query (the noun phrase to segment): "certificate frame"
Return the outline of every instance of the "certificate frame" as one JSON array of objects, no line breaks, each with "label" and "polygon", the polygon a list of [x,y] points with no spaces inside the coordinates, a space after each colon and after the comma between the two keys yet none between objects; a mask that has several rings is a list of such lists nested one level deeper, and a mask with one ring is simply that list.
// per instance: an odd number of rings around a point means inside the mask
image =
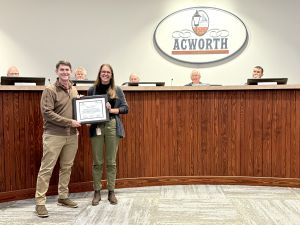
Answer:
[{"label": "certificate frame", "polygon": [[107,95],[94,95],[92,96],[84,96],[79,98],[75,98],[72,100],[73,108],[73,118],[82,124],[93,124],[102,122],[109,121],[109,113],[106,107],[106,103],[108,102],[108,98]]}]

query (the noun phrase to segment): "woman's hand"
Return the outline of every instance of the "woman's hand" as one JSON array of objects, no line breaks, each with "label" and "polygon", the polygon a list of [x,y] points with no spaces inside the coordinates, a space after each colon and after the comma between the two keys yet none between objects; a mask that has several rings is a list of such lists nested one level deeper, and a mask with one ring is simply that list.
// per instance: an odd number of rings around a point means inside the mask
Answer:
[{"label": "woman's hand", "polygon": [[106,104],[106,108],[108,109],[109,113],[115,114],[119,114],[119,108],[111,108],[111,105],[108,101]]},{"label": "woman's hand", "polygon": [[113,114],[119,114],[119,108],[112,108],[112,110],[111,108],[109,112]]},{"label": "woman's hand", "polygon": [[106,104],[106,108],[110,111],[111,109],[111,105],[108,101]]}]

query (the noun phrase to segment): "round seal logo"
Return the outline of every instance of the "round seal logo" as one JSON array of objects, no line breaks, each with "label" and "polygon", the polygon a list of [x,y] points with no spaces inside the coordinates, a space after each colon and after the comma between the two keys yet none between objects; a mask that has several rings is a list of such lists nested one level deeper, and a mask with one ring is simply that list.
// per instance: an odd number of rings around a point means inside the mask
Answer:
[{"label": "round seal logo", "polygon": [[194,7],[192,8],[182,9],[167,16],[159,23],[154,32],[154,43],[158,50],[170,58],[181,62],[201,64],[215,62],[230,58],[232,56],[242,51],[248,40],[248,33],[245,25],[242,20],[232,13],[221,9],[209,7]]}]

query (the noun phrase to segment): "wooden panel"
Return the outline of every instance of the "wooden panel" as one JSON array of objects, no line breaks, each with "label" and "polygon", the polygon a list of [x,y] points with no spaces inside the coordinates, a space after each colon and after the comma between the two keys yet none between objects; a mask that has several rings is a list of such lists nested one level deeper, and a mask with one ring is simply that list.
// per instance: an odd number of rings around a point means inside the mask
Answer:
[{"label": "wooden panel", "polygon": [[197,98],[197,101],[194,106],[196,107],[196,113],[193,114],[197,117],[197,125],[196,135],[199,134],[195,138],[197,149],[196,149],[198,154],[194,156],[196,160],[194,165],[195,171],[194,175],[198,176],[211,174],[211,171],[209,163],[211,158],[211,151],[213,142],[212,139],[213,135],[211,133],[213,130],[213,125],[214,124],[210,123],[213,110],[213,104],[214,92],[209,92],[207,98],[203,98],[203,93],[200,94],[201,97]]},{"label": "wooden panel", "polygon": [[263,123],[262,110],[264,100],[263,99],[264,93],[260,92],[256,92],[254,96],[253,105],[253,110],[254,108],[253,115],[253,176],[256,176],[261,177],[263,174],[263,156],[262,158],[263,152],[263,131],[262,127]]},{"label": "wooden panel", "polygon": [[4,159],[6,179],[5,180],[5,190],[8,191],[12,191],[13,188],[16,188],[15,181],[16,168],[14,165],[15,162],[14,157],[15,148],[14,131],[13,121],[14,119],[13,106],[14,98],[13,100],[14,95],[12,94],[5,93],[3,96],[3,107],[3,116],[4,122],[3,120],[4,135],[5,145],[4,147],[5,155]]},{"label": "wooden panel", "polygon": [[254,95],[252,95],[256,93],[246,92],[245,113],[245,118],[244,125],[245,125],[244,129],[245,129],[244,137],[245,143],[244,141],[243,147],[245,152],[241,155],[244,155],[244,162],[245,174],[241,174],[244,175],[248,176],[252,176],[254,175],[253,170],[253,164],[254,166],[253,159],[253,141],[254,131],[253,127],[254,121],[254,114],[255,110],[253,107],[253,101],[255,101]]},{"label": "wooden panel", "polygon": [[291,101],[291,125],[290,142],[290,153],[291,157],[289,161],[286,163],[290,163],[290,168],[291,166],[290,173],[290,177],[299,177],[299,168],[300,170],[299,162],[299,158],[300,156],[299,151],[299,147],[298,143],[299,137],[297,137],[297,132],[298,128],[297,121],[299,121],[299,115],[300,111],[298,110],[299,104],[299,102],[297,102],[298,93],[295,93],[295,95],[291,96],[290,103]]},{"label": "wooden panel", "polygon": [[284,102],[283,106],[282,106],[285,110],[284,114],[286,115],[285,128],[285,150],[286,158],[285,173],[285,177],[290,178],[291,176],[291,157],[293,157],[291,154],[291,136],[292,126],[293,128],[294,124],[292,124],[292,118],[293,114],[292,107],[295,103],[293,97],[294,92],[284,92],[283,94]]},{"label": "wooden panel", "polygon": [[[118,171],[117,175],[119,186],[157,185],[180,182],[187,183],[232,183],[271,185],[278,185],[297,186],[295,182],[300,180],[300,89],[248,90],[243,88],[239,90],[178,90],[152,91],[148,90],[124,91],[129,105],[129,115],[122,115],[126,133],[126,137],[120,141],[117,163]],[[41,91],[22,90],[18,91],[5,91],[1,90],[0,97],[0,201],[4,199],[12,199],[16,196],[21,196],[24,189],[24,197],[33,196],[42,153],[42,119],[39,106]],[[82,126],[79,130],[79,146],[71,177],[71,183],[72,191],[78,191],[92,187],[92,161],[90,141],[87,126]],[[50,182],[51,186],[49,193],[54,193],[56,189],[58,180],[58,165],[54,171]],[[282,178],[290,178],[283,182]],[[84,188],[80,188],[81,183]],[[226,180],[228,176],[232,177]]]},{"label": "wooden panel", "polygon": [[272,130],[272,177],[280,177],[281,173],[282,159],[284,160],[284,156],[281,151],[282,147],[282,139],[281,141],[282,133],[282,119],[283,119],[281,111],[282,110],[281,105],[281,92],[274,91],[273,96],[273,109]]},{"label": "wooden panel", "polygon": [[241,143],[241,135],[240,131],[241,119],[241,93],[237,92],[231,92],[231,100],[232,98],[230,110],[232,111],[231,118],[232,134],[230,138],[231,150],[230,148],[229,163],[230,161],[229,167],[229,171],[228,175],[231,176],[236,176],[241,174],[241,168],[240,161],[241,153],[240,149]]},{"label": "wooden panel", "polygon": [[6,191],[6,187],[5,186],[6,182],[5,175],[5,164],[3,163],[5,158],[5,150],[4,133],[4,122],[3,101],[3,94],[0,94],[0,193]]},{"label": "wooden panel", "polygon": [[294,170],[295,172],[294,176],[291,177],[299,177],[300,175],[300,117],[299,119],[300,111],[300,92],[297,91],[295,101],[295,106],[296,104],[295,111],[295,119],[294,128],[293,132],[294,131],[292,140],[293,140],[294,147],[290,147],[293,152],[291,154],[293,157],[292,166],[295,166]]},{"label": "wooden panel", "polygon": [[262,130],[263,140],[262,144],[263,152],[263,176],[266,177],[271,177],[272,175],[272,161],[270,160],[272,157],[272,122],[273,116],[272,109],[273,105],[272,98],[272,92],[266,92],[263,99],[264,101],[262,115],[261,115],[263,119]]}]

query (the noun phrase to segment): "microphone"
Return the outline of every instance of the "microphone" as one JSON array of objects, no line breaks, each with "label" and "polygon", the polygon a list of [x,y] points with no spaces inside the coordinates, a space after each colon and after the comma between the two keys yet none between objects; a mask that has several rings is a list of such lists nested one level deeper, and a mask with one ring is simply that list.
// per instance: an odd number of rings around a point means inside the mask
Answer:
[{"label": "microphone", "polygon": [[171,86],[173,86],[172,83],[173,85],[173,80],[175,79],[171,78]]},{"label": "microphone", "polygon": [[48,83],[51,84],[51,81],[49,77],[48,79]]}]

